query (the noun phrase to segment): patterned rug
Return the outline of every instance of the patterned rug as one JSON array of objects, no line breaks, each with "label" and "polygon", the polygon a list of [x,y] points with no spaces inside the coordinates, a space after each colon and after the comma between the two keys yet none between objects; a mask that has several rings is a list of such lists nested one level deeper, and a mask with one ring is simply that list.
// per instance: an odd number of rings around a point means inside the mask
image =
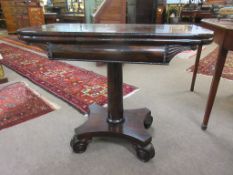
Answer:
[{"label": "patterned rug", "polygon": [[[200,60],[199,65],[198,72],[199,74],[208,75],[213,75],[215,68],[216,60],[218,53],[218,48],[217,48],[209,54],[207,56]],[[223,78],[227,78],[228,79],[233,80],[233,52],[231,51],[229,51],[227,57],[223,71],[222,76]],[[193,72],[194,68],[194,65],[189,68],[186,70]]]},{"label": "patterned rug", "polygon": [[[1,63],[24,76],[40,86],[71,104],[84,114],[88,113],[88,105],[95,103],[101,105],[107,104],[107,82],[106,77],[100,75],[90,71],[80,68],[71,65],[63,62],[57,61],[51,61],[44,57],[34,53],[15,47],[2,43],[0,45],[0,52],[3,56],[3,60],[1,60]],[[127,95],[137,89],[133,86],[124,83],[123,90],[123,94]]]},{"label": "patterned rug", "polygon": [[15,45],[24,47],[38,52],[47,53],[46,51],[36,46],[31,45],[27,45],[24,41],[18,39],[18,36],[17,35],[1,36],[0,34],[0,40],[4,41],[8,43],[14,44]]},{"label": "patterned rug", "polygon": [[25,121],[31,119],[35,118],[50,112],[54,110],[54,108],[42,99],[25,85],[25,84],[21,82],[17,82],[17,83],[2,85],[0,87],[0,130],[14,125]]}]

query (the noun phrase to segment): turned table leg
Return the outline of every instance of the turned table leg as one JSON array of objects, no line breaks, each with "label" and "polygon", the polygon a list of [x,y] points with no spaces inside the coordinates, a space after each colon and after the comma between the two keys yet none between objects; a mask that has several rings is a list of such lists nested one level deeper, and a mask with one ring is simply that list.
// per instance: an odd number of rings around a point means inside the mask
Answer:
[{"label": "turned table leg", "polygon": [[123,114],[123,92],[122,83],[123,79],[122,74],[122,64],[120,63],[108,63],[107,67],[108,81],[108,116],[107,121],[110,123],[114,124],[121,123],[124,121]]},{"label": "turned table leg", "polygon": [[220,45],[219,51],[215,68],[215,72],[214,73],[210,90],[207,103],[206,106],[204,117],[202,125],[202,129],[205,130],[207,129],[207,125],[208,125],[209,118],[213,105],[217,91],[219,83],[221,77],[225,62],[227,56],[228,50],[225,49],[221,46]]},{"label": "turned table leg", "polygon": [[122,63],[108,63],[108,108],[104,108],[100,106],[94,104],[94,105],[89,106],[90,112],[89,117],[86,123],[79,127],[75,129],[75,134],[71,141],[70,145],[75,153],[80,153],[85,152],[88,144],[92,139],[94,137],[114,137],[126,139],[134,145],[138,158],[145,162],[149,160],[154,157],[155,153],[153,145],[151,143],[152,139],[150,135],[146,131],[151,125],[153,121],[150,110],[146,108],[137,109],[131,110],[124,110],[123,107],[122,70]]},{"label": "turned table leg", "polygon": [[198,69],[199,63],[200,58],[202,49],[202,44],[201,44],[199,45],[198,46],[197,53],[195,62],[195,66],[194,67],[192,81],[190,91],[194,91],[194,89],[196,78],[197,73]]}]

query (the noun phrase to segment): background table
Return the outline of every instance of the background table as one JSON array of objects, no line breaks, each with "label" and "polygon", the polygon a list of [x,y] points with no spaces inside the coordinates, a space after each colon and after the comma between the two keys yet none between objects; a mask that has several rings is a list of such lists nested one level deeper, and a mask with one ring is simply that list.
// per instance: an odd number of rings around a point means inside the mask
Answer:
[{"label": "background table", "polygon": [[75,152],[79,153],[85,151],[90,140],[94,137],[100,136],[109,137],[118,137],[126,139],[135,145],[137,155],[142,161],[147,161],[154,157],[154,146],[151,144],[152,138],[145,130],[151,126],[153,119],[150,110],[146,108],[131,110],[124,110],[123,105],[122,82],[123,73],[122,72],[122,63],[161,64],[167,64],[171,59],[167,53],[173,54],[175,50],[169,51],[169,45],[178,45],[185,48],[188,45],[193,46],[207,44],[212,42],[213,32],[198,26],[192,25],[163,25],[111,24],[52,24],[35,27],[22,29],[18,31],[20,39],[28,42],[41,43],[47,43],[49,59],[79,60],[86,61],[101,61],[107,63],[108,85],[108,109],[95,105],[90,106],[90,112],[88,121],[83,125],[75,129],[75,135],[71,141],[71,146]]},{"label": "background table", "polygon": [[214,16],[213,12],[212,12],[209,10],[182,10],[181,13],[181,20],[186,17],[188,17],[190,22],[196,23],[194,22],[200,22],[201,19],[206,18],[213,18]]},{"label": "background table", "polygon": [[[205,111],[202,127],[203,131],[207,129],[207,127],[210,115],[214,102],[218,87],[219,83],[221,77],[225,62],[227,56],[228,50],[233,50],[233,22],[232,20],[220,19],[222,20],[216,19],[203,19],[202,22],[202,26],[206,28],[210,29],[214,31],[214,40],[219,46],[219,50],[215,67],[215,71],[213,76],[212,83],[210,88],[209,95]],[[195,81],[199,62],[199,59],[196,60],[195,69],[193,74],[193,78],[191,90],[195,89],[194,88]]]}]

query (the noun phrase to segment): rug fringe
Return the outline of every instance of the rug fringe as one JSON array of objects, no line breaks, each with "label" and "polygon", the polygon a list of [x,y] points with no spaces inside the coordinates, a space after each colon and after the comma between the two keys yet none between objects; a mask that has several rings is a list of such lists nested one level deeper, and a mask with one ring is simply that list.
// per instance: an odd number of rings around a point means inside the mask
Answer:
[{"label": "rug fringe", "polygon": [[139,91],[141,89],[137,88],[139,89],[136,89],[128,94],[124,96],[123,95],[123,99],[125,99]]},{"label": "rug fringe", "polygon": [[20,81],[20,83],[24,83],[25,85],[26,86],[36,95],[44,101],[45,101],[47,105],[49,105],[52,109],[57,110],[61,108],[60,106],[52,102],[38,92],[30,87],[28,83],[23,81]]},{"label": "rug fringe", "polygon": [[43,56],[47,57],[47,54],[43,53],[39,51],[34,50],[30,48],[27,48],[23,46],[15,44],[2,40],[1,39],[0,37],[1,42],[0,43],[3,43],[11,46],[16,47],[23,50],[31,52],[37,54],[41,56]]},{"label": "rug fringe", "polygon": [[[128,94],[124,96],[123,95],[123,99],[125,99],[129,97],[139,91],[140,89],[139,88],[134,90]],[[106,104],[102,105],[104,107],[108,107],[108,106],[107,102]]]}]

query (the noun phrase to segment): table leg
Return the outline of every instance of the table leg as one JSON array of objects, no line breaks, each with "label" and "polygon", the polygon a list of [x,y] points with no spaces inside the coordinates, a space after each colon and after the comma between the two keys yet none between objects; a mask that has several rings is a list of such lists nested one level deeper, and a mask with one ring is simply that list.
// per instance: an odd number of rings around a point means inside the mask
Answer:
[{"label": "table leg", "polygon": [[150,127],[153,121],[150,110],[146,108],[131,110],[124,110],[123,107],[122,72],[122,63],[108,63],[108,107],[107,109],[97,105],[92,105],[89,107],[90,111],[89,117],[86,123],[79,127],[75,129],[75,134],[71,142],[71,147],[75,153],[81,153],[85,151],[89,142],[90,142],[93,137],[114,137],[123,138],[129,141],[135,145],[136,152],[139,159],[143,161],[148,161],[154,157],[155,153],[153,145],[151,143],[152,137],[147,133],[146,129]]},{"label": "table leg", "polygon": [[122,83],[123,85],[122,64],[120,63],[108,63],[107,71],[108,77],[108,116],[107,121],[110,123],[114,124],[121,123],[124,121],[123,114],[123,92]]},{"label": "table leg", "polygon": [[195,68],[194,66],[192,81],[190,91],[192,91],[193,93],[195,84],[197,72],[198,70],[199,62],[201,54],[202,48],[202,44],[201,44],[199,45],[198,46],[197,53],[195,63]]},{"label": "table leg", "polygon": [[210,90],[207,103],[206,106],[205,113],[202,125],[202,129],[205,130],[207,129],[207,127],[210,115],[213,105],[217,91],[219,83],[221,77],[225,62],[227,56],[228,50],[225,49],[221,46],[220,45],[219,51],[215,68],[215,72],[214,73]]}]

